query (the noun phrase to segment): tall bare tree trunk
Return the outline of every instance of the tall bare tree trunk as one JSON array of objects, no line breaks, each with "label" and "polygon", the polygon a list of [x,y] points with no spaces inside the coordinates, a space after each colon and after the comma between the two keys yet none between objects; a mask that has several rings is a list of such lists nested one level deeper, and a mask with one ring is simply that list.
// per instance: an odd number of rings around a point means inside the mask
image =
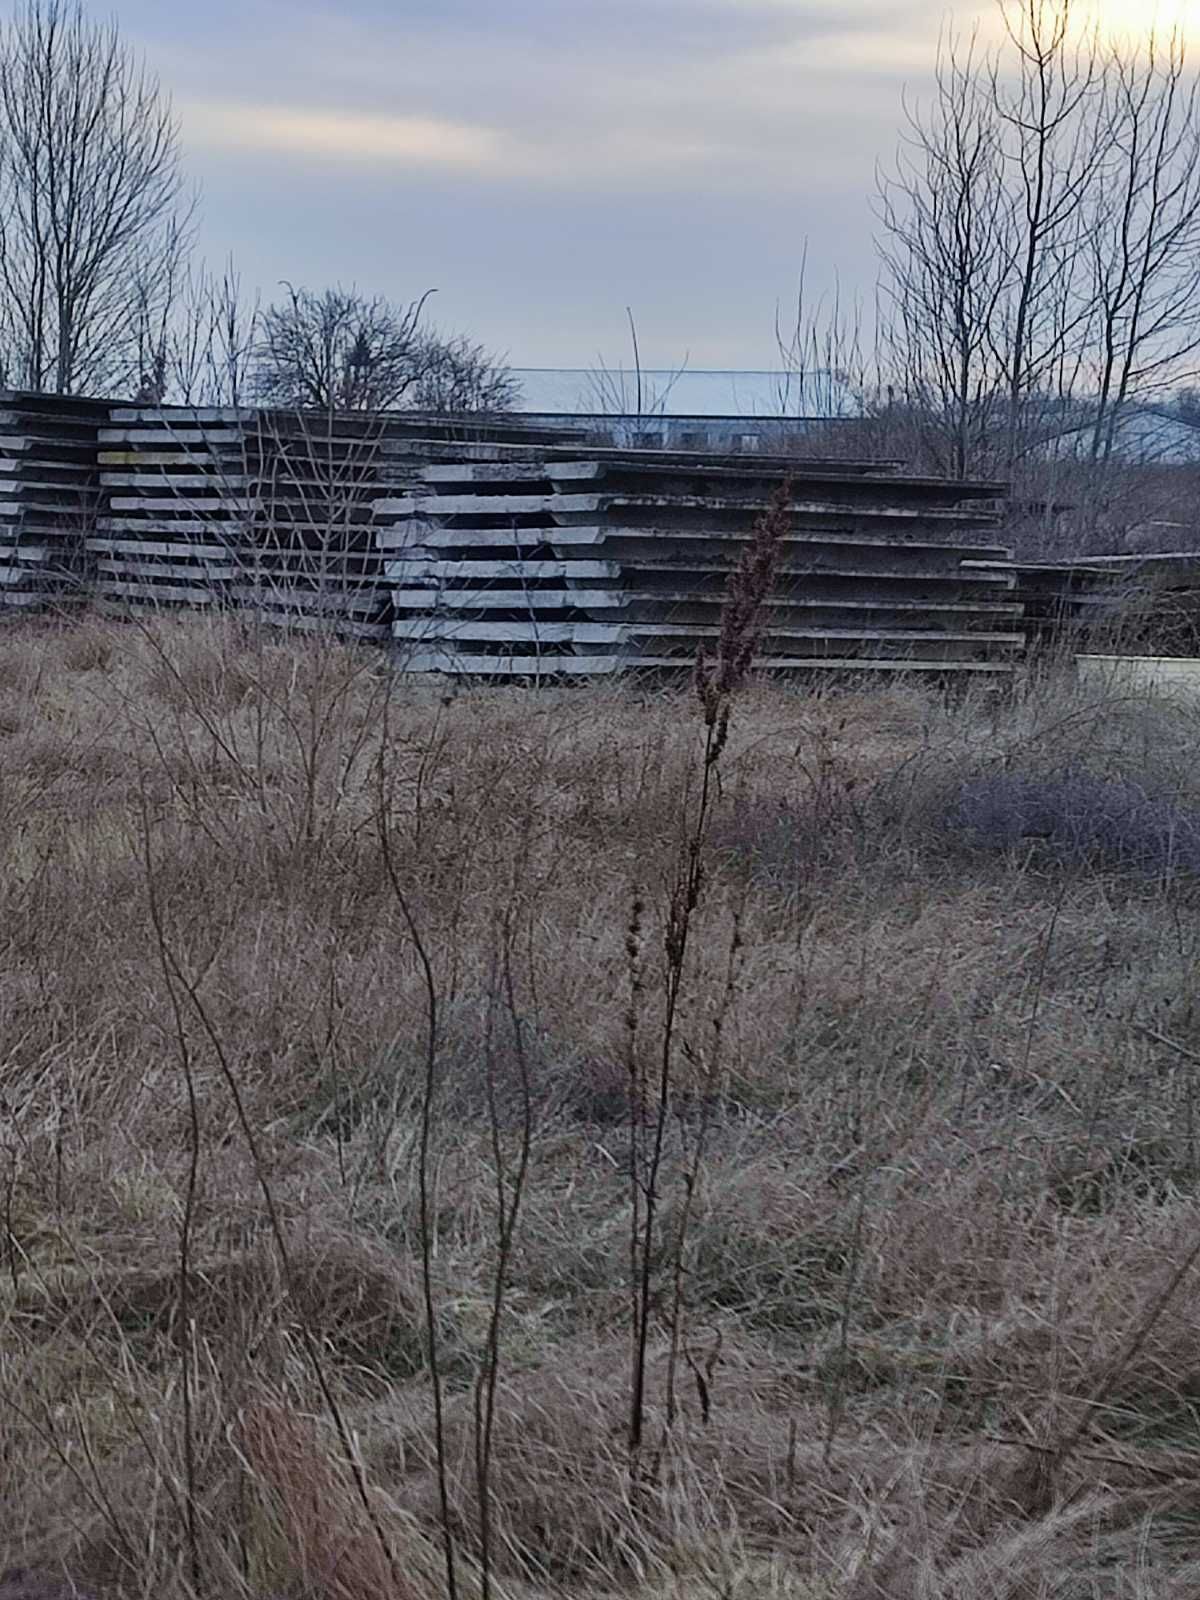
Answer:
[{"label": "tall bare tree trunk", "polygon": [[1079,29],[1074,0],[1000,0],[1009,49],[991,62],[989,90],[996,112],[1007,134],[1006,153],[1018,193],[1014,302],[1007,348],[1008,404],[1005,463],[1011,474],[1027,449],[1022,434],[1029,401],[1055,370],[1070,364],[1069,342],[1082,325],[1076,293],[1081,240],[1078,221],[1103,156],[1091,115],[1100,96],[1101,70],[1096,32]]}]

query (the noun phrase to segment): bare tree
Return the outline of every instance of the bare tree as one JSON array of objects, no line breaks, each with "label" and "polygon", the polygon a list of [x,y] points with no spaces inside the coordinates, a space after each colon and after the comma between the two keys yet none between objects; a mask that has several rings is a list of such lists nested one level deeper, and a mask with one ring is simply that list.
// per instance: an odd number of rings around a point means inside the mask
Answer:
[{"label": "bare tree", "polygon": [[781,365],[775,396],[779,416],[804,418],[867,415],[875,399],[877,359],[873,365],[863,343],[863,315],[861,303],[844,301],[838,284],[830,295],[811,300],[808,290],[808,243],[806,239],[802,254],[791,326],[786,326],[777,305],[774,334]]},{"label": "bare tree", "polygon": [[427,341],[420,331],[420,321],[428,293],[400,308],[379,297],[368,298],[354,289],[330,288],[319,294],[287,285],[288,300],[267,307],[262,313],[259,344],[255,360],[255,386],[258,398],[280,408],[331,410],[385,410],[402,406],[424,371]]},{"label": "bare tree", "polygon": [[643,365],[637,319],[632,306],[626,306],[626,316],[630,341],[630,366],[612,367],[598,354],[596,365],[588,371],[586,381],[586,411],[592,415],[659,419],[667,415],[673,392],[687,368],[689,358],[686,354],[682,363],[664,372],[648,372]]},{"label": "bare tree", "polygon": [[998,0],[1006,29],[998,49],[943,39],[931,106],[911,115],[896,170],[880,182],[884,371],[881,386],[924,426],[926,463],[962,476],[999,469],[1020,480],[1034,498],[1053,496],[1051,460],[1112,457],[1127,404],[1185,376],[1185,361],[1200,348],[1200,105],[1179,36],[1164,43],[1154,36],[1106,47],[1073,0]]},{"label": "bare tree", "polygon": [[138,386],[135,397],[145,404],[172,403],[239,406],[247,399],[253,357],[258,345],[259,301],[244,296],[240,275],[230,259],[218,275],[202,263],[191,263],[180,257],[152,271],[148,265],[134,283]]},{"label": "bare tree", "polygon": [[1142,51],[1113,51],[1106,75],[1107,123],[1106,155],[1089,209],[1088,230],[1093,295],[1099,318],[1095,405],[1090,452],[1093,459],[1111,459],[1123,410],[1130,399],[1161,389],[1165,381],[1182,377],[1180,366],[1200,348],[1200,109],[1196,79],[1188,75],[1183,36],[1174,32],[1164,41],[1152,33]]},{"label": "bare tree", "polygon": [[880,177],[879,206],[889,387],[914,414],[926,418],[931,464],[960,476],[1001,467],[1011,473],[1056,425],[1063,398],[1073,395],[1083,365],[1094,308],[1080,290],[1087,199],[1100,169],[1102,141],[1096,136],[1101,74],[1095,35],[1077,29],[1071,0],[999,0],[1006,36],[1001,49],[983,52],[976,37],[942,36],[931,105],[925,110],[906,107],[907,127],[894,174]]},{"label": "bare tree", "polygon": [[878,212],[881,222],[883,389],[893,407],[898,404],[920,429],[927,464],[963,479],[990,461],[1006,364],[996,321],[1013,259],[1013,203],[1007,189],[1001,124],[981,70],[977,39],[944,34],[938,48],[933,104],[927,112],[905,105],[907,128],[894,173],[879,177]]},{"label": "bare tree", "polygon": [[181,335],[179,323],[181,311],[190,308],[196,274],[188,263],[186,246],[173,229],[167,234],[167,248],[159,260],[144,258],[137,261],[129,288],[136,359],[130,376],[140,400],[147,403],[161,403],[167,398]]},{"label": "bare tree", "polygon": [[243,404],[250,387],[261,316],[261,301],[256,293],[251,301],[244,295],[240,275],[229,259],[219,278],[210,277],[207,298],[209,333],[205,349],[208,386],[207,397],[215,403],[236,406]]},{"label": "bare tree", "polygon": [[499,413],[511,410],[519,397],[519,385],[511,373],[482,346],[464,335],[444,336],[434,333],[427,336],[421,351],[420,373],[408,396],[409,402],[415,409],[436,413]]},{"label": "bare tree", "polygon": [[218,275],[202,264],[188,270],[163,329],[159,367],[163,372],[165,397],[186,404],[237,406],[244,404],[249,396],[254,358],[259,346],[260,300],[245,296],[240,276],[231,258]]},{"label": "bare tree", "polygon": [[35,391],[106,392],[136,382],[140,339],[156,326],[188,242],[191,209],[183,192],[176,121],[155,80],[130,54],[114,25],[87,22],[77,0],[32,0],[0,29],[0,324],[10,381]]},{"label": "bare tree", "polygon": [[404,306],[339,287],[316,293],[287,285],[288,299],[261,312],[253,366],[255,397],[273,406],[294,410],[367,411],[414,409],[443,412],[500,411],[512,405],[518,391],[509,373],[482,346],[461,335],[446,336],[420,327],[423,312],[432,290]]},{"label": "bare tree", "polygon": [[1086,199],[1101,167],[1103,122],[1093,115],[1102,100],[1102,70],[1096,29],[1080,28],[1076,0],[999,0],[1009,47],[990,58],[987,74],[989,97],[1005,136],[1004,157],[1012,179],[1014,227],[1007,242],[1013,271],[1007,293],[997,301],[999,343],[1005,357],[1008,409],[1004,462],[1011,473],[1028,446],[1023,436],[1035,395],[1070,396],[1079,372],[1092,307],[1074,293],[1082,256]]},{"label": "bare tree", "polygon": [[838,283],[827,293],[810,294],[808,284],[809,250],[805,241],[793,307],[787,324],[776,306],[774,334],[781,367],[774,389],[778,417],[798,419],[795,430],[777,435],[777,449],[799,459],[827,458],[926,461],[929,441],[912,437],[912,422],[924,416],[914,406],[911,417],[896,397],[895,385],[886,374],[884,335],[889,309],[876,302],[873,318],[868,323],[861,300],[845,297]]}]

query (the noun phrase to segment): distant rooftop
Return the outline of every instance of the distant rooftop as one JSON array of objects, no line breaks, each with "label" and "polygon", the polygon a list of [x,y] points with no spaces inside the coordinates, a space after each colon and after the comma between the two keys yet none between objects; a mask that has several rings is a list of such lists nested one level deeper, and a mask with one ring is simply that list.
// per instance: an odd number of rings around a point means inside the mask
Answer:
[{"label": "distant rooftop", "polygon": [[849,417],[858,412],[848,385],[837,374],[826,371],[799,374],[782,371],[680,370],[643,370],[640,375],[627,369],[511,369],[522,393],[516,407],[519,412],[558,416],[636,415],[686,417]]}]

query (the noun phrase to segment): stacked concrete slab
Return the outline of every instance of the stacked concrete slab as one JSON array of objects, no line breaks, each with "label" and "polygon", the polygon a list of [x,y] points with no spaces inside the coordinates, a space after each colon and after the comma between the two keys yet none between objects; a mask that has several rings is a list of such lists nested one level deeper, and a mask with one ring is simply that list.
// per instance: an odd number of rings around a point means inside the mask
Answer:
[{"label": "stacked concrete slab", "polygon": [[90,576],[84,553],[84,539],[92,531],[97,510],[97,432],[108,411],[102,402],[0,390],[0,608],[27,608],[63,603],[84,593]]},{"label": "stacked concrete slab", "polygon": [[333,618],[343,631],[385,637],[386,627],[371,535],[371,501],[378,491],[374,470],[374,430],[370,419],[338,417],[332,426],[297,416],[236,408],[115,408],[100,436],[100,468],[106,508],[89,547],[97,562],[97,592],[106,599],[154,604],[252,605],[269,619],[301,624],[323,617]]},{"label": "stacked concrete slab", "polygon": [[1008,553],[994,544],[1000,486],[905,477],[895,465],[605,449],[520,423],[390,415],[305,416],[247,408],[160,407],[0,395],[0,604],[34,605],[74,592],[124,604],[248,607],[272,621],[394,642],[410,669],[497,676],[609,673],[642,667],[684,667],[717,638],[728,577],[782,479],[792,482],[789,525],[758,664],[767,668],[1004,675],[1023,647],[1020,606]]},{"label": "stacked concrete slab", "polygon": [[1023,604],[1030,643],[1039,650],[1067,653],[1114,650],[1168,656],[1200,656],[1200,551],[1126,555],[1090,555],[1067,561],[1005,563],[1004,569],[1015,578],[1016,596]]},{"label": "stacked concrete slab", "polygon": [[[779,671],[829,670],[1004,675],[1024,644],[1006,551],[987,542],[995,533],[1000,486],[905,477],[881,464],[731,458],[716,462],[687,454],[550,449],[511,451],[507,459],[442,461],[419,468],[415,491],[378,502],[378,538],[392,587],[393,633],[410,669],[488,675],[586,674],[681,666],[717,638],[728,576],[782,479],[791,481],[790,521],[758,666]],[[968,570],[965,561],[996,563]]]},{"label": "stacked concrete slab", "polygon": [[98,593],[107,599],[144,604],[242,605],[273,621],[301,627],[334,624],[340,632],[378,640],[388,636],[390,594],[373,534],[373,507],[383,488],[401,491],[430,452],[424,441],[448,449],[468,439],[524,437],[523,429],[495,424],[462,425],[442,419],[354,414],[323,415],[239,408],[115,407],[98,443],[105,511],[88,548],[96,562]]}]

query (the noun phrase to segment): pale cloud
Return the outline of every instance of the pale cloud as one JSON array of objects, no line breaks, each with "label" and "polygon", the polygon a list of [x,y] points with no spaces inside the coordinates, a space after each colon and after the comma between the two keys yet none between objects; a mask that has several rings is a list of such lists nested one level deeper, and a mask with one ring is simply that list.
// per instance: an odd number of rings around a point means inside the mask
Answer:
[{"label": "pale cloud", "polygon": [[[931,58],[929,35],[895,28],[883,28],[872,32],[847,32],[831,37],[825,48],[825,64],[847,75],[859,75],[859,87],[866,87],[862,79],[882,75],[888,77],[921,75],[928,72]],[[791,54],[798,61],[801,52],[794,46]]]},{"label": "pale cloud", "polygon": [[[329,171],[484,176],[501,191],[521,185],[604,196],[673,186],[680,197],[723,193],[768,198],[770,189],[828,194],[843,186],[870,187],[878,146],[893,143],[903,80],[927,72],[931,57],[930,6],[947,0],[507,0],[501,14],[492,0],[306,0],[243,0],[239,52],[221,72],[222,99],[212,99],[203,62],[178,59],[185,140],[192,151],[269,158],[274,173]],[[274,102],[262,99],[261,61],[269,49]],[[219,10],[235,0],[210,0]]]},{"label": "pale cloud", "polygon": [[[643,193],[672,183],[678,193],[747,194],[794,188],[799,173],[807,192],[827,192],[848,181],[870,182],[873,154],[863,152],[873,124],[888,138],[905,66],[928,60],[906,45],[903,33],[858,32],[827,20],[816,37],[765,44],[759,35],[733,49],[649,60],[636,54],[607,71],[590,62],[556,73],[535,57],[513,58],[514,41],[479,38],[456,50],[452,72],[429,41],[412,40],[402,54],[390,55],[384,40],[368,52],[359,19],[347,19],[306,40],[294,79],[296,88],[312,85],[314,102],[265,103],[249,95],[182,99],[179,107],[189,148],[265,156],[309,173],[315,164],[398,174],[442,171],[486,178],[498,188],[533,185],[575,192]],[[789,9],[794,0],[731,0],[761,8]],[[862,104],[863,82],[874,79],[870,107]],[[388,100],[406,107],[402,112],[384,109]],[[323,78],[314,70],[316,58],[326,63]]]},{"label": "pale cloud", "polygon": [[474,172],[503,168],[506,140],[496,131],[427,116],[395,116],[281,106],[267,106],[201,100],[180,102],[179,107],[190,145],[253,153],[270,152],[325,159],[333,162],[376,163],[415,168],[454,168]]},{"label": "pale cloud", "polygon": [[[485,178],[498,187],[542,185],[580,193],[588,188],[635,193],[670,182],[708,192],[773,182],[796,163],[796,116],[794,107],[773,98],[765,69],[758,104],[748,116],[731,116],[713,82],[700,81],[641,103],[631,94],[618,127],[604,126],[583,111],[550,137],[440,118],[197,99],[178,103],[189,150],[238,154],[250,160],[267,156],[311,175],[314,166],[403,174],[442,173]],[[801,117],[816,124],[837,114],[836,92],[825,91],[818,104],[810,100]],[[832,153],[819,170],[820,188],[837,181],[841,165]]]},{"label": "pale cloud", "polygon": [[566,128],[557,140],[540,142],[501,129],[475,126],[431,116],[400,116],[298,106],[265,106],[227,101],[187,101],[180,108],[190,147],[293,158],[310,171],[313,163],[388,170],[393,173],[446,170],[511,183],[620,179],[636,186],[650,174],[660,175],[712,160],[719,151],[718,144],[689,129],[661,130],[655,136],[619,129],[597,142]]}]

